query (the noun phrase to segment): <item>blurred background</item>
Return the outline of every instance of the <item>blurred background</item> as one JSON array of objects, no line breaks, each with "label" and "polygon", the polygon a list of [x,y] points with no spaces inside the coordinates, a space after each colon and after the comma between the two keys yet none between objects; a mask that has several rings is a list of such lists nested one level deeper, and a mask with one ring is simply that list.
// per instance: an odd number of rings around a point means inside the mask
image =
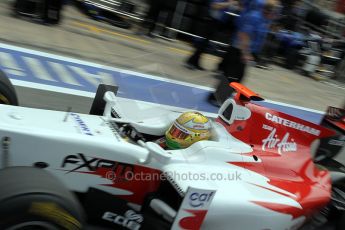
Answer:
[{"label": "blurred background", "polygon": [[[212,13],[209,0],[32,0],[0,0],[0,40],[2,44],[27,48],[34,51],[41,51],[91,62],[103,66],[112,67],[184,82],[212,88],[216,86],[219,80],[217,65],[225,55],[235,33],[234,24],[243,14],[245,4],[251,0],[238,1],[231,7],[227,7],[224,11],[231,23],[213,34],[200,61],[200,68],[186,68],[185,64],[190,56],[207,35],[210,28],[209,23]],[[268,99],[325,112],[327,105],[342,107],[344,103],[345,89],[345,0],[281,0],[276,4],[274,17],[271,22],[258,56],[248,64],[243,83]],[[14,79],[23,80],[22,73],[18,72],[7,52],[0,49],[0,67]],[[34,68],[42,68],[29,76],[50,81],[36,75],[42,73],[45,65],[36,64]],[[38,102],[23,99],[24,105],[38,106]]]}]

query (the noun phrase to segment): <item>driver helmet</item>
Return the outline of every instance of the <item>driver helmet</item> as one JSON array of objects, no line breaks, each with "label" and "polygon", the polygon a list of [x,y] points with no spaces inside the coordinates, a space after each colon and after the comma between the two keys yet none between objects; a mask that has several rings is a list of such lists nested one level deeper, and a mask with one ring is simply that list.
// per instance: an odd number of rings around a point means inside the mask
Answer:
[{"label": "driver helmet", "polygon": [[211,123],[209,119],[200,113],[198,112],[185,112],[177,118],[171,126],[167,131],[165,135],[166,137],[166,146],[170,149],[177,149],[186,148],[196,142],[203,140],[207,140],[212,136],[210,131],[211,127]]}]

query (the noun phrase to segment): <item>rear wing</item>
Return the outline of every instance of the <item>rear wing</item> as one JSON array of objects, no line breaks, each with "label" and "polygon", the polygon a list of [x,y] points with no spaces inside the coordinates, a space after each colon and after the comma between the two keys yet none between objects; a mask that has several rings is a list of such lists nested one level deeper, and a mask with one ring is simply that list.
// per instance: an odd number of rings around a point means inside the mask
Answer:
[{"label": "rear wing", "polygon": [[229,84],[236,92],[236,94],[234,97],[235,101],[239,102],[244,101],[248,101],[252,100],[254,101],[258,101],[265,100],[260,96],[248,88],[241,84],[236,82],[233,82]]},{"label": "rear wing", "polygon": [[345,106],[344,104],[344,108],[328,107],[328,108],[322,122],[322,125],[329,126],[331,127],[329,128],[334,128],[345,135]]},{"label": "rear wing", "polygon": [[321,125],[330,129],[334,130],[334,135],[321,139],[319,144],[315,152],[315,161],[320,163],[324,163],[329,161],[334,158],[341,153],[345,151],[345,104],[344,108],[328,107],[325,115],[321,123]]}]

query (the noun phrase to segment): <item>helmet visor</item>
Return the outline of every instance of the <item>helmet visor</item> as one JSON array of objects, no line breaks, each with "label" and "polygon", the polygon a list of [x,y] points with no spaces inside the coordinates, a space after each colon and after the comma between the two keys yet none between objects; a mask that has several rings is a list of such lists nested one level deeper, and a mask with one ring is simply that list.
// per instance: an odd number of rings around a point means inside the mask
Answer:
[{"label": "helmet visor", "polygon": [[182,127],[177,123],[175,122],[171,127],[169,131],[169,135],[170,134],[172,138],[185,140],[186,139],[191,135],[191,132],[187,130]]}]

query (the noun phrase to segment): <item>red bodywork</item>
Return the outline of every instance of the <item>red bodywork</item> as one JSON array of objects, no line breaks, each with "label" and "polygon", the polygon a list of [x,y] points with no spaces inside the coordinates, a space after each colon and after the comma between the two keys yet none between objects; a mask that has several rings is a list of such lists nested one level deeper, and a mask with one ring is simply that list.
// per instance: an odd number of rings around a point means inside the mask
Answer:
[{"label": "red bodywork", "polygon": [[258,95],[245,88],[237,83],[234,88],[239,92],[235,97],[236,103],[250,109],[251,115],[249,119],[241,121],[235,120],[233,124],[229,125],[220,118],[216,121],[223,125],[232,136],[248,144],[253,148],[253,152],[244,155],[251,156],[256,156],[259,160],[253,163],[249,162],[231,162],[231,163],[263,175],[269,179],[269,184],[284,190],[295,196],[290,196],[284,193],[279,193],[292,198],[302,205],[302,209],[294,207],[284,206],[280,204],[263,202],[252,200],[253,203],[278,212],[289,214],[296,218],[300,216],[308,216],[324,206],[329,202],[331,193],[331,183],[328,171],[320,169],[313,162],[310,150],[311,143],[316,139],[331,136],[335,132],[318,125],[299,119],[295,117],[254,104],[248,101],[253,96],[259,99]]}]

